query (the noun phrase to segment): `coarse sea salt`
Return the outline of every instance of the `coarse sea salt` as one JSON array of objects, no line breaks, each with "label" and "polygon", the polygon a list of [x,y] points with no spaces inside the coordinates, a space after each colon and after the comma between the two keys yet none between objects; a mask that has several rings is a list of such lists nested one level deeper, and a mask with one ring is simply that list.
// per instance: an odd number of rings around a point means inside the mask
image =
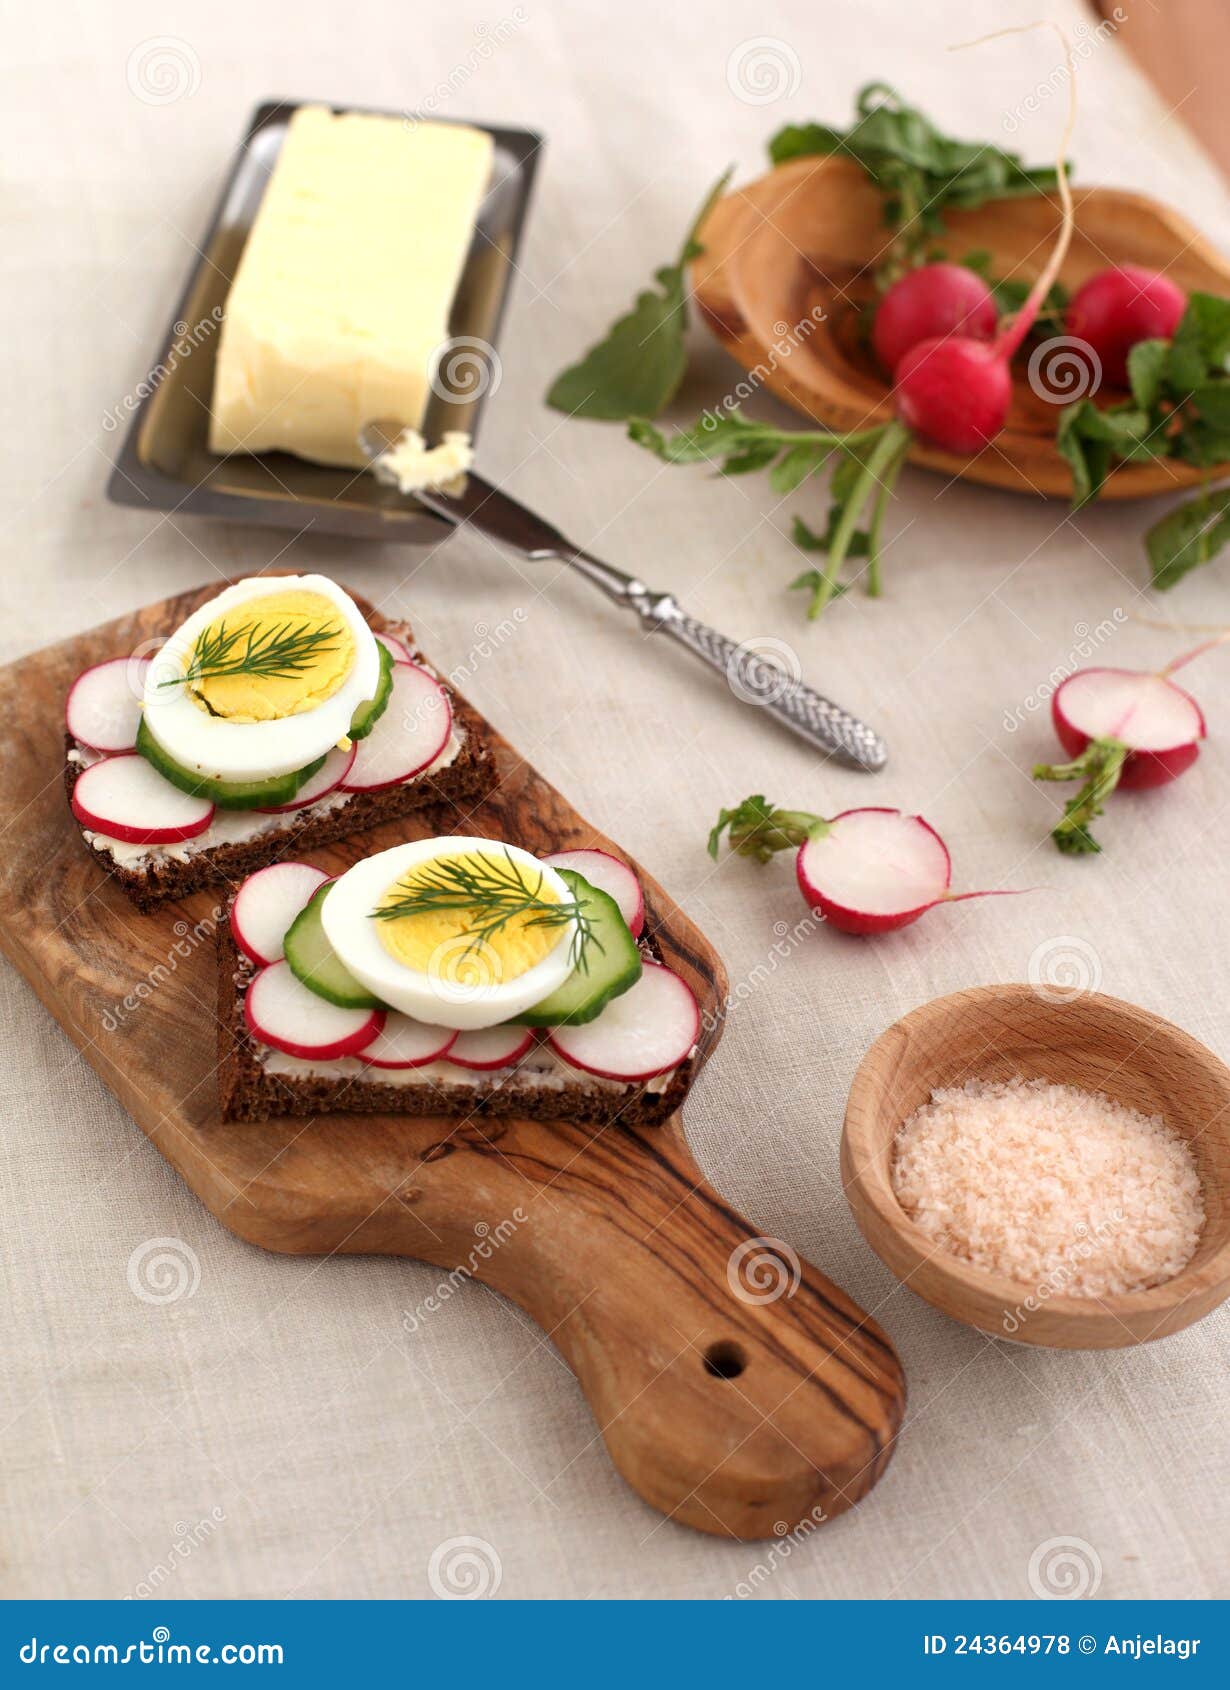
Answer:
[{"label": "coarse sea salt", "polygon": [[1046,1081],[1017,1079],[1002,1083],[972,1080],[959,1087],[938,1090],[898,1128],[890,1179],[903,1209],[940,1247],[978,1267],[1029,1286],[1047,1285],[1048,1294],[1095,1298],[1157,1286],[1179,1273],[1195,1253],[1205,1218],[1200,1179],[1188,1143],[1158,1116],[1147,1116],[1101,1095]]}]

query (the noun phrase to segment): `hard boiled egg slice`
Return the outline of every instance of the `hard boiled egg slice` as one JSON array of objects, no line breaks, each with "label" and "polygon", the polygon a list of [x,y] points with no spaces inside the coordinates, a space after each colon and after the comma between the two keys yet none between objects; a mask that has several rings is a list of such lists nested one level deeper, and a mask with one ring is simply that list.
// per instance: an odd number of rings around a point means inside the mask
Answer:
[{"label": "hard boiled egg slice", "polygon": [[154,658],[147,674],[142,701],[146,727],[165,752],[184,767],[212,779],[239,781],[276,776],[304,767],[345,739],[356,708],[376,696],[380,675],[379,645],[351,598],[335,583],[322,575],[252,578],[228,588],[186,620]]},{"label": "hard boiled egg slice", "polygon": [[[555,871],[520,848],[490,839],[467,836],[446,836],[400,845],[359,862],[330,886],[321,906],[322,927],[332,949],[359,981],[382,1001],[419,1021],[464,1030],[486,1029],[518,1015],[554,991],[572,971],[576,921],[570,917],[550,920],[549,907],[571,907],[573,893]],[[500,903],[467,902],[464,886],[486,888]],[[491,918],[501,906],[509,915],[497,929],[490,929]],[[476,943],[478,925],[487,925],[488,935]]]}]

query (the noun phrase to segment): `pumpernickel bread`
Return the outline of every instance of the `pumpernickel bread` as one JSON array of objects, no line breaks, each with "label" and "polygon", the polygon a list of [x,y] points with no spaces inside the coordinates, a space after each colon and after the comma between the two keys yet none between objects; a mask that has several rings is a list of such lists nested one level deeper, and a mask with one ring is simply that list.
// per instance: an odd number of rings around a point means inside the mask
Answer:
[{"label": "pumpernickel bread", "polygon": [[[284,1056],[252,1038],[245,1019],[244,1000],[257,969],[238,949],[231,935],[229,917],[217,929],[218,966],[219,1098],[223,1120],[259,1121],[279,1116],[313,1116],[343,1112],[467,1118],[476,1113],[517,1115],[603,1126],[617,1122],[628,1126],[660,1125],[683,1104],[697,1066],[694,1052],[667,1077],[646,1083],[620,1083],[603,1080],[567,1067],[542,1040],[515,1066],[493,1072],[470,1072],[439,1062],[407,1073],[416,1077],[403,1084],[353,1058],[315,1065]],[[640,941],[645,955],[660,961],[652,941]]]}]

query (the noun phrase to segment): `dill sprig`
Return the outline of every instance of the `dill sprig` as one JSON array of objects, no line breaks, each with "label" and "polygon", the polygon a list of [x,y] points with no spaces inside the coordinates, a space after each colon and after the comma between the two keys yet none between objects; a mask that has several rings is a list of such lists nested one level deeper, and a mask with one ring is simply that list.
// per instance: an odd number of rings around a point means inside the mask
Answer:
[{"label": "dill sprig", "polygon": [[527,916],[526,926],[560,927],[576,923],[569,954],[571,967],[587,972],[589,946],[604,950],[581,900],[555,901],[542,895],[545,878],[540,869],[532,879],[505,849],[502,859],[479,853],[473,858],[438,858],[413,871],[397,884],[397,898],[372,912],[372,919],[388,920],[428,913],[463,912],[474,918],[462,931],[470,936],[464,954],[479,950],[516,917]]},{"label": "dill sprig", "polygon": [[264,627],[257,620],[228,628],[224,617],[215,628],[205,629],[195,643],[189,663],[183,674],[160,682],[160,686],[192,684],[208,678],[237,675],[271,678],[291,678],[306,672],[318,658],[337,649],[330,643],[342,633],[340,625],[313,626],[308,621],[289,619]]}]

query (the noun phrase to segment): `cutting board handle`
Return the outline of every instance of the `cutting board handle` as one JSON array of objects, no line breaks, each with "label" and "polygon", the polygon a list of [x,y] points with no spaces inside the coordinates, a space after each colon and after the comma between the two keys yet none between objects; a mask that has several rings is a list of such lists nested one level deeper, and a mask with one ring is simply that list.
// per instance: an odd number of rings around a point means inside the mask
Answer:
[{"label": "cutting board handle", "polygon": [[758,1539],[820,1524],[856,1502],[871,1488],[889,1460],[904,1407],[904,1381],[894,1350],[876,1323],[788,1246],[763,1237],[705,1183],[675,1122],[663,1128],[590,1132],[560,1124],[476,1119],[421,1165],[400,1205],[411,1230],[399,1247],[452,1268],[459,1266],[515,1301],[540,1324],[576,1372],[614,1464],[644,1499],[672,1519],[716,1535]]}]

